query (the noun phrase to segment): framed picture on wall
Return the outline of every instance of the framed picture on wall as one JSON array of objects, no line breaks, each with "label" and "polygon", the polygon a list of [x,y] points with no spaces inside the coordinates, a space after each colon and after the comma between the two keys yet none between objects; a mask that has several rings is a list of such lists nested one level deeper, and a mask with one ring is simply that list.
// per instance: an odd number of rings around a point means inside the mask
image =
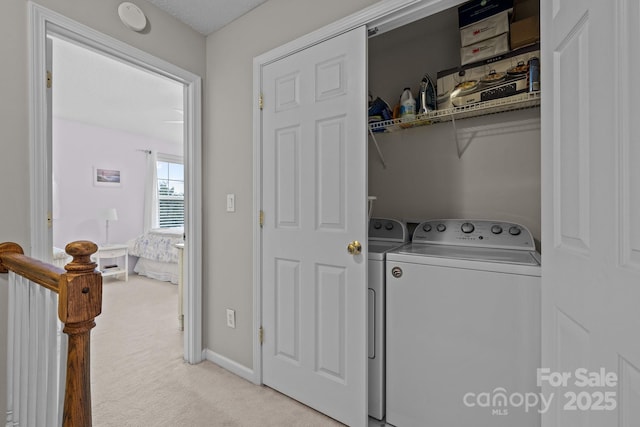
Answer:
[{"label": "framed picture on wall", "polygon": [[121,172],[118,170],[95,167],[93,169],[93,182],[95,186],[114,187],[120,187],[121,183]]}]

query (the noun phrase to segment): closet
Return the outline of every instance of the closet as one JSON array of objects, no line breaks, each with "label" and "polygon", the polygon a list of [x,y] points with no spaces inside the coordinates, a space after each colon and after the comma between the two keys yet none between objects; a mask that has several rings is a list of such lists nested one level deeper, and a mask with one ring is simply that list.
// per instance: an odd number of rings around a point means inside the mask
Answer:
[{"label": "closet", "polygon": [[366,250],[351,250],[367,240],[367,194],[378,197],[372,214],[413,222],[440,217],[496,218],[521,223],[540,236],[540,113],[539,107],[455,120],[385,133],[374,133],[381,155],[377,151],[367,125],[367,91],[394,106],[404,87],[410,86],[415,94],[425,73],[436,79],[439,71],[458,66],[460,58],[457,7],[462,1],[443,0],[438,2],[382,2],[352,17],[255,58],[254,74],[260,107],[254,116],[257,196],[256,263],[258,289],[255,301],[260,301],[256,326],[260,340],[255,365],[262,368],[262,382],[350,426],[366,422],[367,368]]},{"label": "closet", "polygon": [[[636,46],[639,5],[627,1],[567,0],[543,3],[540,17],[542,38],[540,107],[447,122],[375,135],[387,168],[383,167],[367,131],[365,108],[368,90],[393,105],[406,85],[416,89],[421,77],[457,65],[454,10],[463,0],[386,0],[255,58],[254,63],[255,98],[261,100],[254,109],[255,199],[254,251],[256,340],[253,364],[260,382],[267,377],[263,361],[269,357],[286,359],[285,348],[278,348],[279,339],[288,337],[302,353],[289,353],[289,365],[308,366],[309,376],[288,378],[295,391],[308,387],[313,376],[353,386],[355,391],[337,402],[330,393],[302,402],[340,420],[336,408],[345,409],[347,425],[366,426],[366,397],[365,356],[366,313],[360,303],[366,299],[364,278],[351,281],[339,272],[365,269],[366,260],[355,252],[339,267],[315,264],[316,279],[334,279],[335,289],[358,289],[362,296],[350,301],[358,311],[354,324],[340,322],[342,317],[325,317],[323,301],[283,312],[263,289],[275,275],[264,274],[265,259],[275,256],[262,243],[283,208],[297,215],[299,203],[282,203],[262,212],[268,199],[285,202],[263,189],[264,138],[270,135],[263,129],[269,111],[274,109],[274,80],[291,104],[279,104],[283,112],[307,102],[297,88],[293,70],[265,81],[262,71],[288,57],[300,66],[309,63],[325,72],[326,81],[301,83],[299,87],[315,87],[320,93],[362,106],[353,113],[333,114],[333,127],[316,128],[320,131],[332,129],[336,148],[368,145],[368,169],[357,156],[335,164],[335,178],[342,179],[344,171],[355,170],[361,179],[337,181],[343,208],[360,215],[334,252],[346,254],[347,244],[366,240],[366,194],[377,196],[374,215],[398,217],[407,220],[440,217],[505,217],[527,226],[544,244],[542,255],[542,367],[569,372],[586,367],[618,373],[617,409],[608,411],[566,411],[561,399],[546,414],[547,425],[578,426],[586,423],[638,425],[640,418],[634,406],[640,387],[640,350],[629,341],[638,328],[637,308],[628,302],[640,299],[637,284],[640,241],[636,220],[639,211],[637,175],[633,166],[640,157],[632,142],[638,139],[634,99],[638,88],[633,81],[640,59]],[[323,244],[322,239],[291,241],[293,257],[278,260],[281,273],[289,271],[291,303],[302,293],[331,290],[298,281],[298,272],[308,268],[298,255]],[[312,170],[332,153],[318,150],[303,159],[295,125],[282,132],[282,161],[289,160],[291,177],[308,168]],[[313,48],[333,39],[341,49],[341,36],[354,35],[355,49],[323,57],[315,56]],[[338,344],[356,342],[350,350],[315,347],[339,325]],[[311,222],[292,215],[290,226],[319,228],[312,215]],[[301,188],[294,183],[283,187],[297,194],[316,194],[318,187]],[[270,321],[282,315],[301,322],[287,324],[287,331]],[[542,393],[562,395],[561,390],[543,383]],[[351,313],[352,305],[337,305],[339,314]],[[306,335],[297,327],[316,322]],[[318,148],[317,134],[311,134],[310,144]],[[327,361],[341,370],[326,371]],[[356,66],[355,74],[344,67],[348,63]],[[305,58],[296,55],[304,51],[312,54]],[[447,31],[454,39],[440,38]]]},{"label": "closet", "polygon": [[[368,194],[375,197],[373,216],[397,218],[410,222],[438,218],[500,219],[521,223],[531,230],[536,240],[540,240],[540,98],[535,102],[506,107],[517,110],[485,115],[483,110],[466,114],[479,116],[462,119],[458,113],[453,118],[445,116],[443,122],[369,135],[368,180]],[[457,6],[381,34],[376,34],[376,28],[369,28],[368,51],[368,89],[373,98],[380,97],[393,109],[404,87],[410,87],[414,96],[418,95],[420,81],[426,73],[435,83],[440,72],[460,66],[460,35]],[[486,73],[491,72],[491,65],[485,65]],[[545,96],[543,83],[539,96]],[[456,75],[462,82],[466,77]]]}]

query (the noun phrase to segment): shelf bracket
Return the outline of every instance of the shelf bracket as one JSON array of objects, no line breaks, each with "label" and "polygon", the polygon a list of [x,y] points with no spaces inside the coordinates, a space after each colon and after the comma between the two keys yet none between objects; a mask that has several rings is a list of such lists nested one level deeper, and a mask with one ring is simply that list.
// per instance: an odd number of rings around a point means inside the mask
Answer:
[{"label": "shelf bracket", "polygon": [[456,145],[458,157],[460,159],[469,146],[472,140],[473,140],[473,135],[462,148],[460,145],[460,141],[459,141],[457,128],[455,120],[455,115],[451,114],[451,119],[453,130],[453,134]]},{"label": "shelf bracket", "polygon": [[387,169],[386,164],[382,153],[376,138],[371,128],[369,128],[369,133],[374,143],[380,160],[384,169]]}]

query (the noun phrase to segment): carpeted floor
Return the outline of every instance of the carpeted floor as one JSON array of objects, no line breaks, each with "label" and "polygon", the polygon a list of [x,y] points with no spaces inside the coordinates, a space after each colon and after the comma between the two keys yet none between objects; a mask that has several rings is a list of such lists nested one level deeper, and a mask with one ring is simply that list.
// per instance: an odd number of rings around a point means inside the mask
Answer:
[{"label": "carpeted floor", "polygon": [[182,360],[182,332],[178,331],[177,312],[177,286],[134,275],[127,282],[105,279],[103,289],[103,312],[96,320],[97,325],[92,331],[91,358],[93,421],[94,427],[207,426],[340,426],[341,424],[267,387],[257,386],[207,361],[197,365],[189,365]]}]

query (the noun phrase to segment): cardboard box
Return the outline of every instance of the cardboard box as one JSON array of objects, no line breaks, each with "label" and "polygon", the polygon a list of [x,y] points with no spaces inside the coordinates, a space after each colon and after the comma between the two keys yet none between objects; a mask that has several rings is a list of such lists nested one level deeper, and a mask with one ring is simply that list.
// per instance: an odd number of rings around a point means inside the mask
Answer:
[{"label": "cardboard box", "polygon": [[528,17],[540,15],[540,5],[539,0],[514,0],[513,11],[513,21],[521,20]]},{"label": "cardboard box", "polygon": [[539,19],[539,0],[515,0],[513,14],[510,29],[511,33],[510,44],[512,50],[536,42],[540,40]]},{"label": "cardboard box", "polygon": [[510,28],[509,21],[509,14],[506,10],[497,14],[468,26],[460,30],[461,40],[461,46],[464,47],[483,41],[508,32]]},{"label": "cardboard box", "polygon": [[514,0],[472,0],[458,7],[458,14],[459,28],[463,28],[474,23],[504,11],[512,11]]},{"label": "cardboard box", "polygon": [[461,54],[461,65],[464,65],[476,62],[489,58],[504,54],[510,50],[508,32],[500,35],[469,46],[462,47],[460,52]]},{"label": "cardboard box", "polygon": [[538,16],[531,16],[518,21],[511,22],[510,45],[512,50],[531,44],[538,42],[540,40],[539,21]]},{"label": "cardboard box", "polygon": [[[492,87],[482,83],[483,78],[493,72],[498,73],[505,73],[511,68],[521,63],[526,65],[530,59],[534,57],[540,58],[540,47],[538,43],[532,45],[475,63],[462,66],[441,71],[437,73],[437,109],[440,110],[454,107],[451,96],[458,85],[464,82],[476,81],[477,86],[469,92],[480,91],[487,87]],[[509,94],[509,91],[504,91],[505,96]]]}]

